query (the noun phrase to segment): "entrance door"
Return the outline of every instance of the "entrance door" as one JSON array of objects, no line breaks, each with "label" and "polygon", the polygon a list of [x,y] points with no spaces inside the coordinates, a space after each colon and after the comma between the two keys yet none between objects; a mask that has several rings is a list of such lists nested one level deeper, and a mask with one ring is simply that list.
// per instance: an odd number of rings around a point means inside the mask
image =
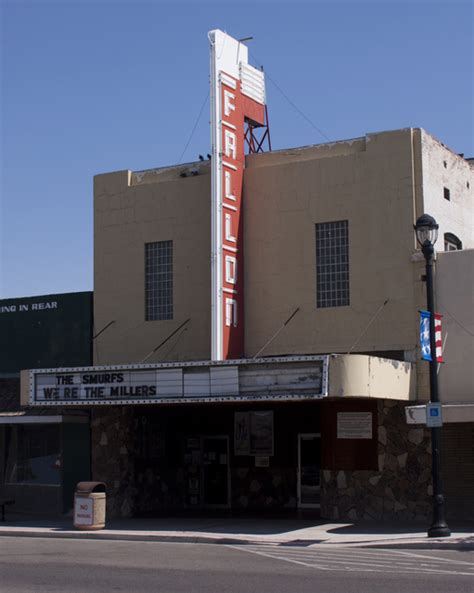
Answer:
[{"label": "entrance door", "polygon": [[298,478],[297,482],[298,496],[298,507],[303,508],[320,508],[320,471],[321,443],[320,434],[313,433],[311,434],[298,434]]},{"label": "entrance door", "polygon": [[230,483],[228,447],[229,445],[227,436],[203,437],[202,442],[202,493],[204,506],[210,508],[225,508],[230,506]]}]

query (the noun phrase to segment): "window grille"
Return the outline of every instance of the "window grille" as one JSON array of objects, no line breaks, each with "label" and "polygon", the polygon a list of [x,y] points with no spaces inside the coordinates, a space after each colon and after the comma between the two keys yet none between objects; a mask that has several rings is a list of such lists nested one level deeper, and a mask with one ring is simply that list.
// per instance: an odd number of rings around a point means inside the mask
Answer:
[{"label": "window grille", "polygon": [[316,224],[316,252],[317,308],[344,306],[348,306],[350,301],[349,296],[349,254],[348,231],[348,220],[322,223]]},{"label": "window grille", "polygon": [[172,241],[159,241],[161,242],[145,243],[145,318],[147,321],[156,320],[167,320],[173,318],[173,246]]}]

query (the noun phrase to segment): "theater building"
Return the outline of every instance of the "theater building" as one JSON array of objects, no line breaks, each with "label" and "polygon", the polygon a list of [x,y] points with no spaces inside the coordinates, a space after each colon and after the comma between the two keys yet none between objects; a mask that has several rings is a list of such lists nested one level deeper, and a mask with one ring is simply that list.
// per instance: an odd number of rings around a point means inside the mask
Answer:
[{"label": "theater building", "polygon": [[[211,75],[212,107],[215,111],[211,160],[134,172],[127,170],[97,175],[94,180],[94,367],[50,369],[23,374],[22,397],[31,404],[91,410],[92,478],[107,481],[109,514],[123,516],[181,510],[226,509],[248,511],[315,509],[326,519],[427,520],[432,505],[430,432],[421,424],[407,424],[407,412],[429,398],[427,363],[420,362],[418,310],[425,308],[424,260],[416,244],[413,224],[422,213],[428,212],[440,223],[438,250],[457,248],[472,263],[473,234],[472,165],[420,128],[368,134],[362,138],[244,156],[239,134],[240,124],[262,125],[261,79],[246,62],[239,43],[240,68],[233,53],[224,65],[215,61]],[[466,401],[474,398],[464,366]],[[439,294],[454,280],[448,274]],[[472,433],[472,422],[466,429],[467,439]],[[248,91],[246,79],[257,87]],[[470,467],[466,457],[461,472]]]}]

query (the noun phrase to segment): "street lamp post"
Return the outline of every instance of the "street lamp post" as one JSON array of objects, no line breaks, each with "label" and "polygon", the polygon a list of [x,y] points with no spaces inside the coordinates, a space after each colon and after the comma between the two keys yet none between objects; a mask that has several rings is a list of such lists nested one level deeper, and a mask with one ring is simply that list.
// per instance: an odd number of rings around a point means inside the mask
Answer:
[{"label": "street lamp post", "polygon": [[[439,226],[434,218],[428,214],[424,214],[416,220],[415,228],[417,240],[421,247],[426,263],[427,308],[430,315],[430,351],[431,355],[430,368],[430,402],[439,403],[436,348],[435,331],[435,315],[434,298],[433,275],[434,245],[437,239]],[[428,537],[449,537],[451,533],[446,521],[445,512],[445,503],[442,486],[440,453],[441,445],[441,427],[431,427],[432,439],[432,470],[433,492],[433,516],[432,523],[428,531]]]}]

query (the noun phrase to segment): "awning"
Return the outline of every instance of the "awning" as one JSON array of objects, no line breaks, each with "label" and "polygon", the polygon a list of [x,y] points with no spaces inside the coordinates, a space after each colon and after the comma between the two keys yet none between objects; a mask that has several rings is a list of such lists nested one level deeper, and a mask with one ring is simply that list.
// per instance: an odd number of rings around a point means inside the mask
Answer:
[{"label": "awning", "polygon": [[89,422],[89,418],[87,414],[38,414],[32,413],[32,410],[28,409],[28,410],[12,412],[4,412],[0,413],[0,425],[23,424],[51,424],[74,423],[85,423]]},{"label": "awning", "polygon": [[[442,403],[442,415],[443,423],[459,423],[474,422],[474,403],[467,403],[462,402],[458,403],[452,403],[446,404]],[[406,420],[407,424],[426,424],[426,404],[410,406],[405,407]]]}]

